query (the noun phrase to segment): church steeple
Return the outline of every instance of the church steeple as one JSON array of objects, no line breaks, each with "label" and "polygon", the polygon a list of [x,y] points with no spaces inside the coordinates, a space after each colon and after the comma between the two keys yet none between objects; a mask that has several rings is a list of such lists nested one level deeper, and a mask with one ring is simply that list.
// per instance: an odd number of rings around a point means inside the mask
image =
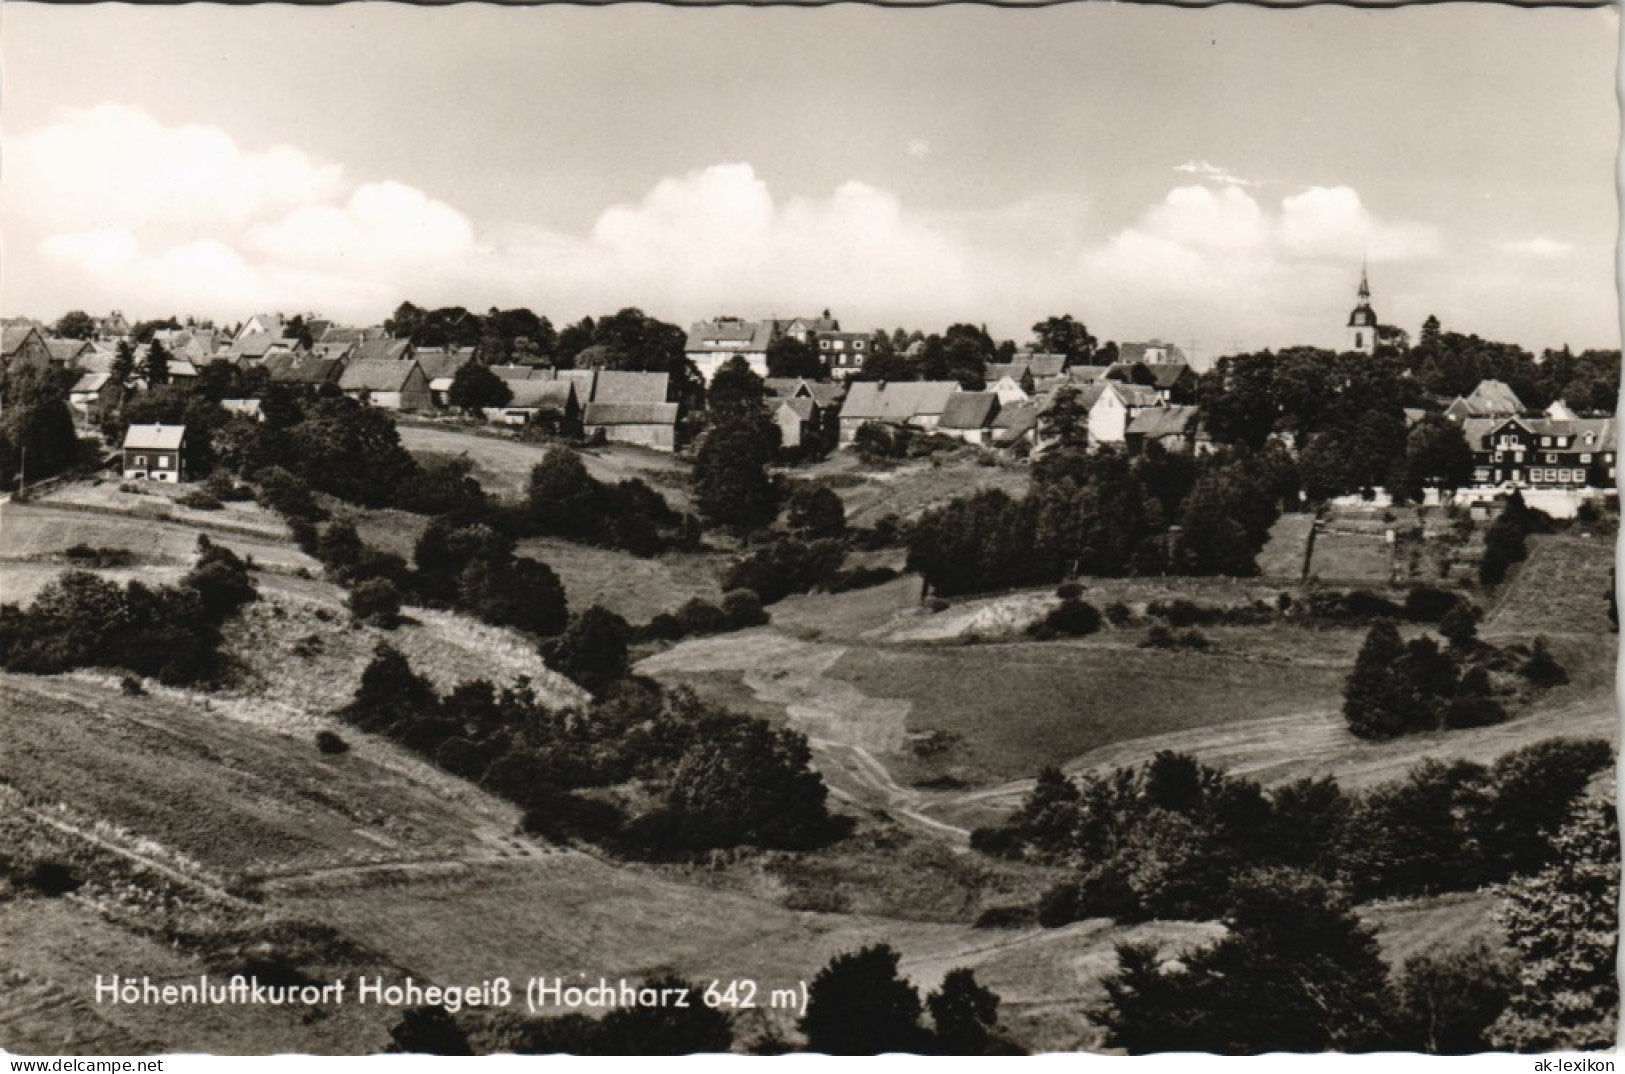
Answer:
[{"label": "church steeple", "polygon": [[1370,303],[1370,291],[1366,264],[1362,262],[1361,280],[1357,294],[1357,305],[1350,315],[1347,324],[1349,349],[1355,352],[1367,354],[1374,354],[1378,324],[1378,318]]}]

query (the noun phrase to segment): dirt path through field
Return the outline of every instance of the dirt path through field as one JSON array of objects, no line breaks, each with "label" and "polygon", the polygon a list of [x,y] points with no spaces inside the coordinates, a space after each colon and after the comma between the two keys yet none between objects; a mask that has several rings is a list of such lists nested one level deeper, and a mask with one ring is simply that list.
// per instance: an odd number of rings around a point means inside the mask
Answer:
[{"label": "dirt path through field", "polygon": [[768,629],[686,642],[638,664],[641,674],[734,672],[759,701],[783,709],[792,725],[807,735],[820,770],[835,796],[861,807],[885,809],[890,815],[930,834],[963,845],[968,839],[968,830],[928,814],[943,796],[900,785],[877,755],[898,750],[905,745],[906,721],[913,702],[900,699],[870,697],[849,683],[826,674],[848,651],[849,646],[798,640]]}]

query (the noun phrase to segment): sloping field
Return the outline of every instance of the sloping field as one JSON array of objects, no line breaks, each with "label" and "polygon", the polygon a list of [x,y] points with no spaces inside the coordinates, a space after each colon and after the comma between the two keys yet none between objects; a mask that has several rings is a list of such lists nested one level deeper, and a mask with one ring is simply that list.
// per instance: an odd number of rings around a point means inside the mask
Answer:
[{"label": "sloping field", "polygon": [[[523,496],[528,487],[530,472],[545,456],[551,445],[523,442],[501,433],[482,433],[450,427],[404,423],[397,425],[403,447],[414,454],[447,457],[466,456],[473,464],[473,475],[487,491],[509,498]],[[671,455],[619,445],[578,451],[591,475],[602,482],[614,482],[639,477],[663,495],[678,510],[690,509],[686,466]]]},{"label": "sloping field", "polygon": [[662,612],[672,612],[694,597],[715,603],[722,595],[720,576],[730,556],[670,554],[656,558],[644,558],[611,549],[603,549],[552,538],[533,538],[520,541],[516,553],[545,563],[555,571],[564,586],[569,607],[575,613],[597,603],[637,625]]},{"label": "sloping field", "polygon": [[429,677],[443,692],[468,679],[486,678],[501,686],[527,677],[541,699],[558,708],[578,703],[585,695],[566,679],[548,668],[532,643],[519,634],[447,612],[409,606],[402,610],[409,620],[392,632],[354,623],[344,607],[344,591],[326,582],[257,574],[262,599],[246,606],[224,629],[228,644],[245,670],[245,682],[235,695],[301,711],[324,714],[348,703],[379,642],[387,642],[405,654],[414,670]]},{"label": "sloping field", "polygon": [[833,472],[856,476],[862,480],[854,485],[848,475],[832,485],[843,500],[849,525],[868,526],[890,514],[906,520],[918,515],[928,508],[984,489],[999,488],[1014,496],[1025,495],[1029,484],[1029,471],[1024,467],[1009,465],[981,466],[971,457],[935,465],[925,461],[900,465],[893,469],[872,470],[844,465]]},{"label": "sloping field", "polygon": [[851,650],[828,673],[871,697],[908,700],[908,732],[919,735],[941,732],[957,739],[955,776],[975,780],[1015,778],[1122,740],[1320,710],[1340,691],[1342,675],[1335,669],[1284,664],[1267,666],[1233,655],[1050,643],[997,645],[906,650],[875,648]]},{"label": "sloping field", "polygon": [[0,749],[8,782],[29,802],[41,807],[67,803],[70,824],[112,822],[111,836],[125,846],[151,845],[158,854],[177,854],[218,875],[260,875],[388,861],[441,860],[491,852],[491,843],[475,833],[509,833],[515,810],[459,782],[440,777],[380,742],[344,729],[351,751],[335,757],[320,754],[310,732],[288,733],[231,705],[214,705],[177,691],[134,698],[123,695],[113,677],[75,675],[52,677],[0,675]]},{"label": "sloping field", "polygon": [[1268,539],[1256,558],[1260,578],[1284,584],[1297,584],[1303,579],[1316,517],[1307,513],[1287,513],[1280,516],[1271,528]]},{"label": "sloping field", "polygon": [[1529,555],[1525,562],[1514,567],[1511,579],[1490,610],[1479,632],[1487,636],[1511,633],[1529,637],[1541,634],[1611,635],[1607,614],[1607,595],[1610,585],[1610,570],[1614,565],[1614,548],[1611,539],[1555,535],[1528,538]]}]

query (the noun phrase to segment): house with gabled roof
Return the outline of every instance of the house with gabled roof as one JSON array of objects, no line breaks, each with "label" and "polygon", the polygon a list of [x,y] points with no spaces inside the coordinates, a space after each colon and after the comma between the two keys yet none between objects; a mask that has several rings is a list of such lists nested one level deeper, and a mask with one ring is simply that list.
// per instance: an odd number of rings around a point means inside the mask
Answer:
[{"label": "house with gabled roof", "polygon": [[362,361],[406,361],[415,358],[415,349],[410,340],[386,339],[367,339],[356,343],[353,358]]},{"label": "house with gabled roof", "polygon": [[70,389],[69,404],[76,414],[89,421],[95,421],[103,414],[115,408],[123,398],[123,387],[107,372],[88,372],[82,374]]},{"label": "house with gabled roof", "polygon": [[1485,379],[1480,381],[1471,394],[1465,397],[1458,396],[1444,411],[1446,417],[1459,422],[1469,418],[1489,418],[1514,416],[1523,413],[1525,409],[1520,399],[1509,385],[1494,379]]},{"label": "house with gabled roof", "polygon": [[958,381],[859,381],[851,384],[840,411],[839,444],[844,447],[852,444],[860,427],[871,422],[894,425],[906,425],[928,430],[936,429],[950,397],[961,390]]},{"label": "house with gabled roof", "polygon": [[818,331],[813,334],[813,342],[831,377],[838,380],[846,380],[860,373],[873,348],[873,336],[868,333],[829,331]]},{"label": "house with gabled roof", "polygon": [[561,430],[572,431],[579,428],[582,411],[582,407],[574,381],[567,379],[534,379],[504,381],[511,393],[510,401],[502,406],[482,408],[486,420],[499,424],[520,425],[551,421]]},{"label": "house with gabled roof", "polygon": [[294,342],[267,332],[240,333],[225,352],[226,359],[243,366],[261,363],[269,355],[278,352],[287,352],[293,350]]},{"label": "house with gabled roof", "polygon": [[1188,361],[1182,350],[1177,344],[1154,339],[1143,342],[1124,342],[1118,344],[1118,362],[1128,364],[1143,362],[1154,365],[1164,363],[1188,365]]},{"label": "house with gabled roof", "polygon": [[1211,442],[1200,435],[1199,407],[1189,405],[1171,405],[1144,408],[1134,413],[1125,430],[1125,446],[1130,455],[1141,455],[1149,445],[1156,444],[1170,454],[1205,454],[1212,450]]},{"label": "house with gabled roof", "polygon": [[807,396],[788,396],[769,399],[767,403],[772,419],[779,430],[781,446],[787,449],[798,449],[817,441],[820,423],[820,408],[815,400]]},{"label": "house with gabled roof", "polygon": [[186,442],[186,425],[129,425],[122,446],[122,475],[127,480],[150,480],[168,483],[179,483],[186,480],[184,457]]},{"label": "house with gabled roof", "polygon": [[50,338],[45,341],[49,354],[50,364],[60,368],[75,369],[79,367],[82,358],[94,349],[88,341],[72,339],[60,339]]},{"label": "house with gabled roof", "polygon": [[582,417],[583,432],[591,438],[600,434],[610,442],[631,444],[665,452],[675,452],[679,404],[669,401],[670,381],[668,373],[598,370],[594,379],[591,400],[585,407]]},{"label": "house with gabled roof", "polygon": [[714,320],[697,322],[691,326],[685,342],[685,355],[694,365],[708,386],[718,370],[734,357],[743,357],[757,377],[767,377],[767,348],[776,337],[776,327],[773,321],[746,321],[738,318],[722,317]]},{"label": "house with gabled roof", "polygon": [[251,316],[241,325],[235,339],[240,340],[248,336],[265,335],[275,339],[282,339],[285,333],[285,320],[280,313],[259,313]]},{"label": "house with gabled roof", "polygon": [[453,347],[449,348],[418,348],[414,355],[429,382],[433,406],[442,407],[449,406],[449,393],[457,372],[474,359],[474,349],[470,347]]},{"label": "house with gabled roof", "polygon": [[936,432],[977,445],[989,443],[991,439],[991,426],[1000,409],[1000,402],[996,393],[989,391],[973,392],[961,391],[950,396],[936,427]]},{"label": "house with gabled roof", "polygon": [[1089,440],[1092,445],[1120,446],[1125,444],[1128,425],[1135,415],[1146,408],[1161,406],[1163,402],[1155,388],[1109,380],[1090,386],[1099,390],[1089,405]]},{"label": "house with gabled roof", "polygon": [[356,359],[346,364],[338,380],[338,387],[345,395],[370,405],[390,410],[415,411],[428,409],[431,404],[428,380],[415,360],[400,361],[388,359]]},{"label": "house with gabled roof", "polygon": [[995,447],[1013,449],[1024,443],[1030,449],[1037,446],[1039,431],[1038,424],[1044,407],[1036,401],[1020,401],[1002,405],[993,419],[989,431],[989,442]]},{"label": "house with gabled roof", "polygon": [[267,357],[262,364],[271,383],[315,390],[325,384],[338,384],[346,364],[342,361],[300,352],[280,352]]},{"label": "house with gabled roof", "polygon": [[805,378],[767,378],[764,382],[764,388],[768,395],[778,398],[811,398],[821,409],[838,408],[847,391],[845,384],[810,380]]},{"label": "house with gabled roof", "polygon": [[1613,491],[1616,487],[1617,426],[1614,418],[1559,420],[1550,418],[1513,416],[1501,418],[1469,418],[1462,421],[1462,431],[1474,455],[1473,486],[1496,488],[1522,488],[1538,490],[1568,490],[1591,489]]},{"label": "house with gabled roof", "polygon": [[124,338],[130,335],[133,329],[131,324],[120,311],[114,310],[108,316],[95,320],[94,337],[100,340],[116,340]]},{"label": "house with gabled roof", "polygon": [[29,366],[42,369],[47,368],[52,364],[52,356],[46,339],[36,326],[30,325],[9,325],[0,330],[0,368],[10,369],[15,366]]}]

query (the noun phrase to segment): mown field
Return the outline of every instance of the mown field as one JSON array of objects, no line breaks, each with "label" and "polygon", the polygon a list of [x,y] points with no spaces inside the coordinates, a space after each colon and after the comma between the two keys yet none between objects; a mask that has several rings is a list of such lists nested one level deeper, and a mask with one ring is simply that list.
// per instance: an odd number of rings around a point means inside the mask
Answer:
[{"label": "mown field", "polygon": [[[415,455],[427,458],[465,457],[473,464],[472,474],[487,491],[509,498],[522,497],[528,488],[530,472],[547,454],[549,444],[522,442],[510,434],[497,431],[464,429],[453,426],[401,423],[398,428],[403,446]],[[690,510],[687,466],[673,455],[621,445],[577,450],[592,477],[607,483],[639,477],[664,496],[679,510]]]}]

